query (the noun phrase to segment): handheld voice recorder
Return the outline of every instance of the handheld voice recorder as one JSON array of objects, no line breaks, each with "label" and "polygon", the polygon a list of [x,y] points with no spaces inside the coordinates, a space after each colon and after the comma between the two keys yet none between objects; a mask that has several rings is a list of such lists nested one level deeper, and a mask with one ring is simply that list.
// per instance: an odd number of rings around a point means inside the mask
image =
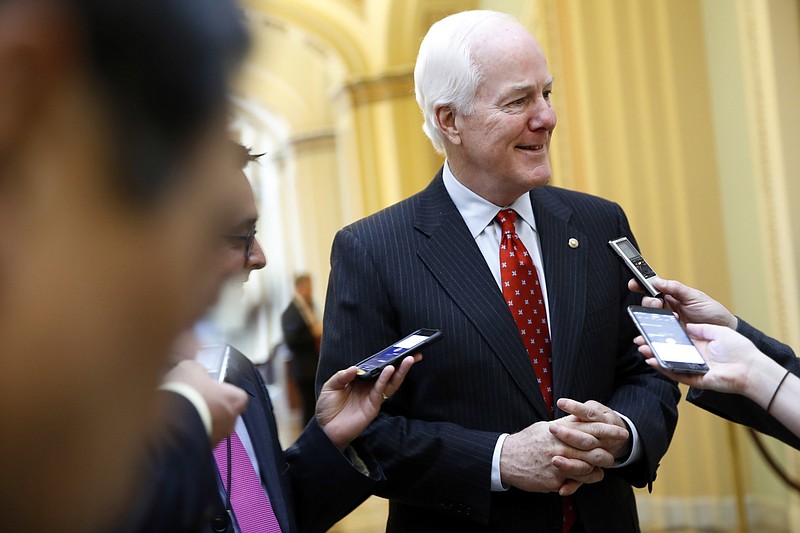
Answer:
[{"label": "handheld voice recorder", "polygon": [[609,246],[615,251],[635,277],[640,285],[650,296],[658,298],[663,296],[661,292],[653,286],[653,281],[660,279],[653,269],[649,266],[640,253],[626,237],[608,241]]}]

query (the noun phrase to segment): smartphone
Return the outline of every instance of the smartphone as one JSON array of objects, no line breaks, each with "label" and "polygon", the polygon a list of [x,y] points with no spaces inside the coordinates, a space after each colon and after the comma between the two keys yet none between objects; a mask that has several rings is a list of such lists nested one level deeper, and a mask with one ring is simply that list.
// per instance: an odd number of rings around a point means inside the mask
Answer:
[{"label": "smartphone", "polygon": [[356,379],[367,380],[376,379],[381,372],[385,367],[399,362],[408,355],[414,355],[421,347],[431,344],[440,340],[442,336],[442,332],[437,329],[419,329],[388,347],[373,355],[363,360],[355,365],[358,369]]},{"label": "smartphone", "polygon": [[199,348],[195,355],[195,360],[205,367],[211,377],[221,383],[223,382],[226,376],[230,352],[230,346],[222,344],[216,344],[203,346]]},{"label": "smartphone", "polygon": [[659,364],[663,368],[674,372],[693,373],[704,373],[708,371],[708,367],[698,349],[693,343],[671,310],[644,307],[640,306],[629,306],[628,311],[634,322],[650,348]]},{"label": "smartphone", "polygon": [[636,278],[639,284],[650,296],[661,298],[663,295],[651,282],[660,279],[655,272],[647,263],[643,258],[640,253],[626,237],[622,237],[608,242],[611,247],[619,256]]}]

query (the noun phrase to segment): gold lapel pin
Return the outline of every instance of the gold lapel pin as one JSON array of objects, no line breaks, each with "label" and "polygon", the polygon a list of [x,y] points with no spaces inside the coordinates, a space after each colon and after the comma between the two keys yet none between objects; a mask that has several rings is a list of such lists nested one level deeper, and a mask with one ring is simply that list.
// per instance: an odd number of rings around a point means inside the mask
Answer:
[{"label": "gold lapel pin", "polygon": [[579,241],[575,238],[571,238],[568,240],[568,244],[570,248],[575,249],[579,247]]}]

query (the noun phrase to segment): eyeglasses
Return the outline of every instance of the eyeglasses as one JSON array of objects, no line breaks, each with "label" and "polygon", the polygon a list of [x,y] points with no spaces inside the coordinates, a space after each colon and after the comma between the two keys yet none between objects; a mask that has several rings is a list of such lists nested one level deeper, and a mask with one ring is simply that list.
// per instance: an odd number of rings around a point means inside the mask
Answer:
[{"label": "eyeglasses", "polygon": [[244,259],[245,263],[251,258],[254,245],[255,241],[256,230],[251,228],[246,234],[242,235],[227,235],[226,237],[232,240],[241,242],[244,248]]}]

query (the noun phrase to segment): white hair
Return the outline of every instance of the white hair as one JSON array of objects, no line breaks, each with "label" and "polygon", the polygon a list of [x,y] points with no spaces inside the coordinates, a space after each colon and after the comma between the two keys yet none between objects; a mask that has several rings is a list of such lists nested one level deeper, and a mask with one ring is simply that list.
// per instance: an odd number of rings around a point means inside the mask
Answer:
[{"label": "white hair", "polygon": [[474,104],[478,86],[481,80],[481,73],[478,65],[473,59],[473,46],[478,38],[486,36],[476,29],[486,25],[495,26],[520,23],[510,14],[487,10],[472,10],[451,15],[440,20],[433,24],[421,42],[414,71],[415,93],[417,102],[422,111],[424,119],[423,130],[431,141],[436,151],[444,155],[445,137],[436,120],[436,108],[443,106],[451,106],[454,111],[469,116],[474,110]]}]

